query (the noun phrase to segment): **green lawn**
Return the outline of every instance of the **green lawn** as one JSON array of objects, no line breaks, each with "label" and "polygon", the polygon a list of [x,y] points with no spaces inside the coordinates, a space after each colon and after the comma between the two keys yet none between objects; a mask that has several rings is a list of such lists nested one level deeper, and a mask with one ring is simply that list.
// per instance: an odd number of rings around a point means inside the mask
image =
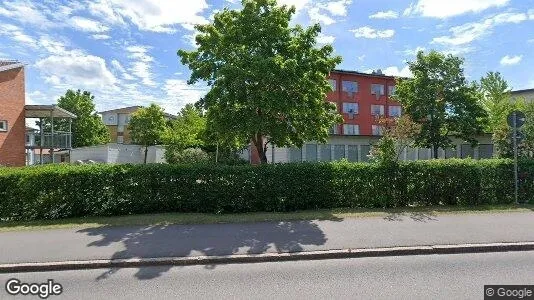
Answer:
[{"label": "green lawn", "polygon": [[122,216],[112,217],[92,217],[55,220],[46,220],[22,222],[0,222],[0,232],[7,231],[51,229],[83,227],[117,226],[140,225],[196,224],[233,223],[240,223],[270,221],[311,220],[338,220],[346,218],[377,217],[385,217],[400,214],[423,213],[429,215],[473,213],[494,213],[534,211],[534,204],[525,205],[488,205],[472,207],[427,207],[384,209],[343,209],[304,211],[285,213],[261,213],[227,214],[218,215],[214,214],[186,213],[170,213]]}]

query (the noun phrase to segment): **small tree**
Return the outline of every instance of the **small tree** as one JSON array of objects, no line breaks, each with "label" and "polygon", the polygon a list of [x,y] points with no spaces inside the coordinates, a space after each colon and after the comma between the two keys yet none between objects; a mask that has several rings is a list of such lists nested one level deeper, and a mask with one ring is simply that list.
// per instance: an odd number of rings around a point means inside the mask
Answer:
[{"label": "small tree", "polygon": [[487,75],[480,80],[480,90],[482,95],[481,99],[481,105],[486,111],[488,115],[488,122],[486,127],[486,131],[492,133],[506,122],[507,114],[512,109],[513,105],[510,98],[510,89],[507,82],[506,82],[499,72],[488,72]]},{"label": "small tree", "polygon": [[[76,91],[68,89],[65,94],[58,99],[57,103],[58,107],[62,108],[78,116],[72,120],[71,128],[72,132],[72,146],[73,148],[97,145],[108,143],[110,140],[110,135],[108,130],[102,120],[97,114],[95,110],[94,97],[89,91]],[[54,131],[69,131],[69,125],[68,120],[62,119],[54,119]],[[52,122],[48,118],[42,121],[45,128],[50,128]]]},{"label": "small tree", "polygon": [[421,124],[421,131],[415,139],[416,145],[427,148],[431,147],[433,151],[433,157],[438,159],[438,148],[449,148],[452,144],[451,136],[476,144],[475,136],[483,132],[487,115],[479,103],[480,95],[478,87],[473,84],[469,84],[465,78],[462,66],[463,60],[457,57],[432,51],[426,55],[421,50],[417,55],[416,61],[408,63],[414,78],[399,80],[396,86],[395,98],[402,104],[407,114],[417,123]]},{"label": "small tree", "polygon": [[151,146],[156,145],[162,142],[167,129],[165,114],[162,108],[153,103],[149,107],[138,109],[131,117],[128,126],[133,142],[145,146],[144,157],[144,162],[146,165],[147,159],[148,147]]},{"label": "small tree", "polygon": [[408,115],[404,115],[398,118],[383,118],[379,120],[379,125],[382,126],[383,131],[383,135],[379,141],[372,147],[371,154],[372,160],[381,163],[395,163],[399,161],[400,156],[408,146],[413,145],[415,137],[421,132],[421,125],[414,122],[411,119]]},{"label": "small tree", "polygon": [[175,157],[181,152],[189,148],[199,148],[204,146],[204,136],[206,129],[206,118],[198,108],[196,108],[191,104],[187,104],[181,111],[175,120],[171,122],[165,135],[165,140],[166,148],[165,155],[167,162],[175,161]]},{"label": "small tree", "polygon": [[305,28],[300,26],[290,27],[290,21],[295,12],[295,7],[278,6],[276,0],[242,0],[242,10],[231,10],[227,9],[215,14],[213,23],[194,27],[200,32],[196,37],[197,49],[190,52],[179,49],[178,53],[182,63],[190,68],[192,72],[189,84],[203,80],[212,88],[200,103],[208,112],[208,120],[216,130],[215,134],[225,135],[225,141],[251,142],[258,151],[262,164],[267,162],[266,152],[269,142],[281,146],[301,146],[307,140],[327,141],[329,128],[342,121],[340,115],[332,112],[334,105],[325,101],[327,91],[331,89],[327,79],[328,74],[342,59],[338,56],[332,56],[333,50],[332,45],[317,46],[316,40],[321,30],[318,24]]}]

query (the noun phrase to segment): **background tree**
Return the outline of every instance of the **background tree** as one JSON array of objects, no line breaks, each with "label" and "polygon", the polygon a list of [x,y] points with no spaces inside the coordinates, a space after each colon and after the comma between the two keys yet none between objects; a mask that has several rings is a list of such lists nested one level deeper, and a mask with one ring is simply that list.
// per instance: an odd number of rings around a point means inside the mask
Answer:
[{"label": "background tree", "polygon": [[132,114],[128,126],[131,136],[133,142],[144,146],[145,147],[144,156],[144,162],[146,165],[147,157],[148,147],[159,144],[163,141],[167,128],[167,123],[165,118],[165,114],[162,108],[153,103],[147,107],[138,109],[137,111]]},{"label": "background tree", "polygon": [[172,121],[165,135],[165,139],[166,148],[165,155],[167,162],[172,163],[179,153],[189,148],[202,148],[204,145],[204,137],[206,129],[206,118],[202,113],[202,111],[191,104],[187,104],[180,112],[176,119]]},{"label": "background tree", "polygon": [[199,103],[208,113],[208,121],[225,140],[251,141],[258,151],[262,163],[267,162],[266,152],[268,143],[273,143],[279,146],[301,146],[307,140],[326,141],[329,128],[341,121],[341,116],[332,112],[334,105],[325,101],[326,94],[330,89],[327,79],[328,74],[342,59],[337,56],[332,56],[333,48],[329,45],[321,47],[316,46],[316,40],[321,27],[317,24],[306,29],[300,26],[290,27],[289,23],[295,11],[295,7],[278,6],[275,0],[242,0],[243,10],[232,10],[226,9],[214,15],[214,21],[210,24],[195,26],[199,33],[195,38],[199,49],[189,52],[180,49],[178,53],[182,63],[190,68],[192,72],[189,83],[193,84],[201,80],[205,81],[212,88]]},{"label": "background tree", "polygon": [[480,90],[482,95],[481,99],[481,105],[486,111],[488,115],[488,121],[486,129],[486,132],[492,133],[499,127],[506,123],[507,113],[512,110],[512,106],[510,94],[511,90],[508,85],[507,81],[503,78],[499,72],[488,72],[485,77],[482,77],[480,81]]},{"label": "background tree", "polygon": [[[75,91],[68,89],[66,94],[60,97],[57,102],[58,107],[62,108],[76,115],[78,118],[72,119],[72,146],[73,148],[97,145],[108,143],[110,140],[110,133],[100,117],[95,110],[94,97],[89,91]],[[69,131],[69,121],[64,119],[54,119],[54,131]],[[50,129],[51,123],[51,119],[45,119],[43,126]]]},{"label": "background tree", "polygon": [[483,108],[479,104],[480,93],[477,86],[473,84],[468,84],[464,76],[462,66],[463,60],[457,57],[442,54],[433,50],[426,55],[421,50],[417,55],[416,61],[408,63],[413,78],[399,80],[396,86],[395,98],[402,104],[407,114],[411,116],[414,122],[421,124],[421,131],[415,140],[417,146],[424,147],[431,147],[433,151],[433,157],[438,159],[438,149],[450,147],[452,143],[451,136],[476,144],[475,136],[482,133],[487,115]]},{"label": "background tree", "polygon": [[398,118],[381,118],[378,123],[382,128],[383,137],[371,148],[371,156],[372,160],[381,163],[393,163],[398,161],[401,155],[407,147],[412,146],[416,137],[421,131],[421,125],[414,122],[412,120],[409,116],[405,114]]}]

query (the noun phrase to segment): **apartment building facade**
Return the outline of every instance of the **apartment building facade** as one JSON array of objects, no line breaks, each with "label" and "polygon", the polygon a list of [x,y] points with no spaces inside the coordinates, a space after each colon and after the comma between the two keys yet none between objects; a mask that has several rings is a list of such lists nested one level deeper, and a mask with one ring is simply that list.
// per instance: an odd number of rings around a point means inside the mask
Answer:
[{"label": "apartment building facade", "polygon": [[0,61],[0,165],[7,166],[24,166],[26,161],[25,144],[25,113],[24,109],[25,101],[25,84],[24,65],[16,61]]},{"label": "apartment building facade", "polygon": [[[400,117],[403,113],[401,105],[392,98],[395,91],[395,77],[385,75],[379,70],[369,74],[353,71],[335,70],[330,73],[328,79],[333,90],[327,94],[326,100],[335,104],[337,111],[343,118],[342,124],[334,125],[330,132],[330,136],[325,144],[312,141],[306,142],[302,148],[288,148],[272,145],[268,147],[266,155],[269,163],[309,161],[333,161],[343,159],[354,162],[365,162],[369,160],[369,156],[372,146],[381,138],[382,130],[377,121],[382,117]],[[493,154],[493,147],[490,134],[478,137],[480,144],[476,147],[458,139],[453,139],[454,148],[449,149],[439,149],[439,158],[490,158]],[[431,159],[432,151],[428,148],[407,148],[400,156],[400,160],[420,160]],[[253,165],[260,162],[255,146],[251,146],[240,154],[242,158],[249,160]]]},{"label": "apartment building facade", "polygon": [[[105,125],[106,125],[110,133],[111,143],[126,144],[132,144],[132,140],[128,126],[132,114],[144,106],[130,106],[111,110],[103,111],[99,112]],[[176,116],[166,113],[165,115],[168,120],[175,119]]]}]

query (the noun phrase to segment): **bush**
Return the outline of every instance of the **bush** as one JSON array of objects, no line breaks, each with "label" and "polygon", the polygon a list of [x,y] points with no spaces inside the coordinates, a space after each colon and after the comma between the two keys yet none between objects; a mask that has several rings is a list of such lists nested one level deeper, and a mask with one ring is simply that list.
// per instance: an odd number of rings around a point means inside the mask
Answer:
[{"label": "bush", "polygon": [[198,148],[189,148],[184,150],[180,151],[173,152],[172,155],[166,155],[166,159],[168,163],[177,164],[187,164],[206,163],[210,161],[210,158],[208,154],[202,150]]},{"label": "bush", "polygon": [[[143,165],[50,165],[39,167],[15,168],[0,168],[0,220],[56,219],[69,217],[98,216],[170,212],[191,212],[214,213],[275,212],[346,207],[359,207],[366,208],[441,205],[507,204],[514,202],[513,165],[512,160],[450,160],[403,162],[398,164],[328,163],[306,163],[251,166],[226,166],[210,164],[182,165],[153,164]],[[534,161],[523,161],[520,165],[521,184],[520,198],[532,202],[534,195]]]}]

